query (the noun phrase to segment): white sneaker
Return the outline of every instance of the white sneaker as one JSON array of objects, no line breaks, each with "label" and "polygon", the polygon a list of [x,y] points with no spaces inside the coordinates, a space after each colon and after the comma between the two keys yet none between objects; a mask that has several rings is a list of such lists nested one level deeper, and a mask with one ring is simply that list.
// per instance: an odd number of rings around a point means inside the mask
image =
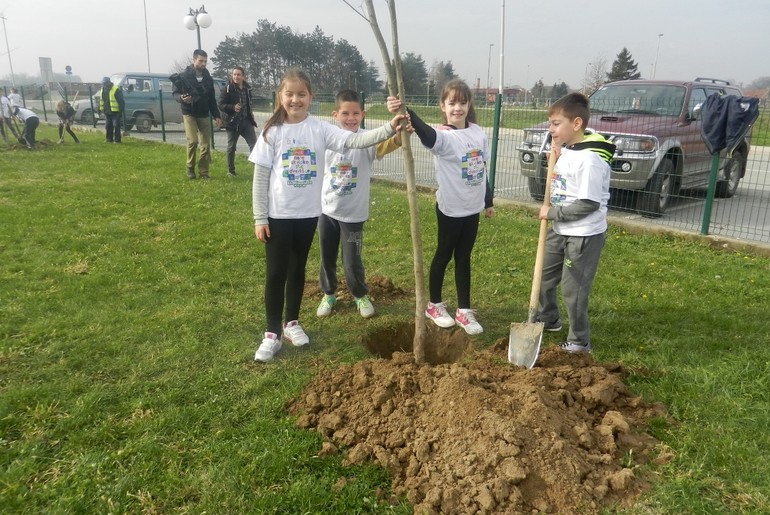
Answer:
[{"label": "white sneaker", "polygon": [[281,342],[276,333],[266,332],[263,340],[255,354],[255,361],[264,362],[268,362],[272,360],[275,355],[281,349]]},{"label": "white sneaker", "polygon": [[435,304],[431,302],[429,302],[425,312],[426,317],[432,320],[437,326],[444,328],[448,328],[455,325],[455,320],[451,317],[447,311],[446,306],[443,302]]},{"label": "white sneaker", "polygon": [[476,319],[475,314],[475,310],[469,309],[459,309],[456,311],[455,322],[465,330],[467,334],[471,335],[482,334],[483,329]]},{"label": "white sneaker", "polygon": [[284,329],[283,336],[288,342],[297,347],[306,345],[310,342],[308,337],[302,328],[298,323],[299,322],[295,320],[285,324]]},{"label": "white sneaker", "polygon": [[324,317],[330,315],[334,306],[336,302],[336,299],[334,295],[327,295],[325,294],[320,303],[317,309],[316,313],[318,317]]},{"label": "white sneaker", "polygon": [[375,312],[374,307],[367,295],[362,296],[364,297],[356,298],[354,300],[355,304],[360,314],[364,318],[369,318],[373,316]]}]

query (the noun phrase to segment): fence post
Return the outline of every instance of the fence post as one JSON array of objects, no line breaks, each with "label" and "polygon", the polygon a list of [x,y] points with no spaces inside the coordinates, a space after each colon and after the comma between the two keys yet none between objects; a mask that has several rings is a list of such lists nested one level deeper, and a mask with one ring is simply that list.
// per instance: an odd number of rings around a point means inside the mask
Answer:
[{"label": "fence post", "polygon": [[162,86],[159,85],[159,111],[161,124],[162,142],[166,142],[165,118],[163,104],[163,99],[162,92],[163,94]]},{"label": "fence post", "polygon": [[500,121],[501,117],[502,95],[499,91],[496,95],[494,114],[493,130],[491,146],[491,152],[489,176],[490,187],[494,196],[496,163],[497,159],[497,146],[499,134]]},{"label": "fence post", "polygon": [[713,200],[714,199],[719,162],[719,152],[712,154],[711,167],[705,205],[704,210],[701,230],[701,234],[706,235],[708,234],[710,222]]},{"label": "fence post", "polygon": [[40,91],[41,101],[43,109],[44,119],[47,123],[47,111],[45,105],[45,95],[44,91],[43,86],[40,86]]},{"label": "fence post", "polygon": [[[366,93],[362,91],[360,94],[361,98],[362,106],[362,110],[366,111]],[[367,128],[365,126],[365,117],[361,122],[361,128],[363,129]]]},{"label": "fence post", "polygon": [[92,86],[90,83],[88,86],[89,100],[91,108],[92,118],[92,122],[93,128],[96,128],[97,113],[94,107]]}]

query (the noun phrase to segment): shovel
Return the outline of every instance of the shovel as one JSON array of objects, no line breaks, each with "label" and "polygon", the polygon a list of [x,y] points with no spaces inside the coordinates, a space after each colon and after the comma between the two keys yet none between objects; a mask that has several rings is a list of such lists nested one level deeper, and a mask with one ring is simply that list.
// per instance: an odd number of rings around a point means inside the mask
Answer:
[{"label": "shovel", "polygon": [[[543,335],[544,323],[536,321],[541,283],[548,221],[544,219],[540,221],[540,227],[528,314],[528,320],[524,323],[511,323],[508,353],[508,361],[512,364],[532,369],[538,357]],[[543,205],[548,207],[550,200],[551,178],[555,164],[555,156],[551,150],[548,154],[548,163],[545,186]],[[549,134],[543,144],[542,151],[551,138]]]}]

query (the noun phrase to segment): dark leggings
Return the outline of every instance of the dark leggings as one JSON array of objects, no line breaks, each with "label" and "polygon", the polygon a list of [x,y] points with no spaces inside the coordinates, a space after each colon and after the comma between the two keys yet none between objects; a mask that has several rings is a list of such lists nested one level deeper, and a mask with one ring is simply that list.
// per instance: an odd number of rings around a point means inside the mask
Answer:
[{"label": "dark leggings", "polygon": [[271,236],[266,245],[266,278],[264,298],[265,303],[267,331],[280,335],[282,330],[281,312],[285,305],[284,322],[298,320],[304,289],[306,263],[318,222],[318,217],[298,219],[267,219]]},{"label": "dark leggings", "polygon": [[478,230],[479,220],[479,214],[457,218],[448,216],[442,213],[436,204],[438,235],[437,248],[430,266],[429,283],[430,302],[437,303],[442,301],[442,289],[445,272],[450,260],[454,255],[455,269],[455,280],[458,302],[458,309],[470,309],[471,268],[470,263],[471,252],[474,246]]},{"label": "dark leggings", "polygon": [[63,136],[63,132],[66,128],[67,133],[71,136],[76,143],[80,143],[77,137],[71,128],[70,123],[68,123],[60,122],[59,127],[59,137],[61,140]]}]

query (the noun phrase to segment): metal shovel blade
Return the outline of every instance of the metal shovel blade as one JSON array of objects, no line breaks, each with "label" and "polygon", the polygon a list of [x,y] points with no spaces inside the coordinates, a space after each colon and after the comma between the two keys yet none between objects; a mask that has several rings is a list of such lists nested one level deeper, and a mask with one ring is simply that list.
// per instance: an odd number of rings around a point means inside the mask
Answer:
[{"label": "metal shovel blade", "polygon": [[525,367],[530,370],[534,365],[538,357],[543,335],[544,324],[541,322],[512,323],[510,330],[508,354],[508,361],[512,364]]}]

